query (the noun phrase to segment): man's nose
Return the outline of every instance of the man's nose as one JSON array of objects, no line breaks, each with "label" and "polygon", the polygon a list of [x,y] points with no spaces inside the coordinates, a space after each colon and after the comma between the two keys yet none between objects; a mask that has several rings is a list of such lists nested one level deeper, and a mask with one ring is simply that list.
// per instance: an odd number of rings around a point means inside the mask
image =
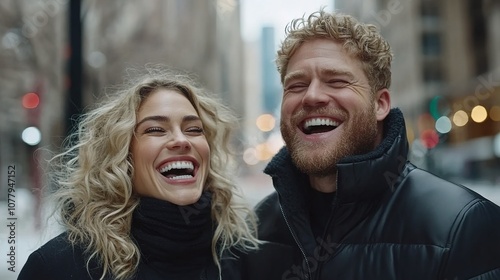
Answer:
[{"label": "man's nose", "polygon": [[324,89],[319,81],[312,81],[309,86],[302,100],[303,105],[309,107],[315,107],[322,106],[326,105],[329,101],[329,98]]}]

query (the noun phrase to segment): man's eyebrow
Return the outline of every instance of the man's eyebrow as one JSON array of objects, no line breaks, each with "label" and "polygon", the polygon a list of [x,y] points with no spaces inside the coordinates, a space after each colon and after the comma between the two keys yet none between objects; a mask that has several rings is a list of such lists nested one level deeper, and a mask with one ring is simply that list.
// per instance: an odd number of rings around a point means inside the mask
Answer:
[{"label": "man's eyebrow", "polygon": [[[136,124],[135,129],[138,127],[143,123],[149,121],[163,122],[166,123],[170,121],[170,117],[162,115],[154,115],[152,116],[148,116],[144,118]],[[182,118],[183,123],[184,122],[195,121],[202,120],[196,115],[187,115]]]},{"label": "man's eyebrow", "polygon": [[328,76],[347,76],[350,80],[354,80],[355,78],[354,74],[352,72],[344,70],[334,69],[325,68],[320,71],[321,75]]},{"label": "man's eyebrow", "polygon": [[289,73],[284,77],[283,84],[285,84],[289,81],[294,79],[298,79],[302,78],[306,76],[304,72],[302,71],[296,71]]},{"label": "man's eyebrow", "polygon": [[[320,74],[323,76],[347,76],[349,79],[354,80],[354,75],[352,72],[345,70],[326,68],[320,70]],[[285,76],[283,85],[284,84],[285,84],[289,81],[295,79],[300,79],[306,76],[306,74],[302,71],[296,71],[290,73]]]}]

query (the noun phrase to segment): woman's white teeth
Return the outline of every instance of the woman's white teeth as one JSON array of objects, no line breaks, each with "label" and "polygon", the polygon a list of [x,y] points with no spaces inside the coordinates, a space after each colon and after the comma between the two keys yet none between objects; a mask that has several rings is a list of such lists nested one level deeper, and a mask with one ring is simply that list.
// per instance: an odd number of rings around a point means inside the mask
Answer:
[{"label": "woman's white teeth", "polygon": [[339,123],[334,121],[330,119],[322,118],[314,118],[307,120],[304,124],[304,128],[307,129],[308,129],[313,126],[331,126],[335,127],[339,126]]},{"label": "woman's white teeth", "polygon": [[175,180],[186,179],[194,178],[192,177],[194,176],[188,175],[178,175],[180,176],[174,176],[168,178]]},{"label": "woman's white teeth", "polygon": [[[176,162],[171,162],[166,165],[159,170],[160,174],[161,173],[167,172],[173,169],[181,169],[194,170],[194,166],[192,162],[188,161],[174,161]],[[183,175],[181,176],[175,176],[178,177],[187,176],[191,177],[193,176],[187,175]]]}]

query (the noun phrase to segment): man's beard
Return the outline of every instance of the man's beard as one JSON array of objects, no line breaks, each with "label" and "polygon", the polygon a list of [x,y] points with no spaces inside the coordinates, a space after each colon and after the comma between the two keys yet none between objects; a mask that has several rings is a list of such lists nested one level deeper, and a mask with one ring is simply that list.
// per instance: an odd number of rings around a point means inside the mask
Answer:
[{"label": "man's beard", "polygon": [[[377,133],[377,122],[374,109],[374,102],[369,107],[361,112],[352,116],[342,124],[344,130],[342,135],[339,135],[340,139],[336,139],[335,143],[327,142],[318,143],[302,142],[296,131],[296,126],[282,120],[280,126],[282,135],[293,160],[298,169],[307,174],[318,176],[326,176],[336,172],[336,164],[342,159],[348,156],[366,154],[375,148]],[[304,112],[300,112],[296,115],[304,114]]]}]

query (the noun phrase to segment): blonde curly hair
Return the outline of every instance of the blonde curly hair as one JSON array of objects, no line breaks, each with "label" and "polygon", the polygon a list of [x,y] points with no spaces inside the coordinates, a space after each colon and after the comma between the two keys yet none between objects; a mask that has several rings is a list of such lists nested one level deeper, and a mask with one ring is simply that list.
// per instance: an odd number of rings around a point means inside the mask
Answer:
[{"label": "blonde curly hair", "polygon": [[257,249],[260,243],[256,238],[256,223],[255,216],[251,209],[241,198],[241,193],[232,180],[234,173],[228,164],[232,162],[232,155],[229,149],[230,133],[237,121],[230,110],[199,87],[190,75],[170,70],[162,66],[146,67],[146,73],[125,83],[124,88],[109,96],[81,118],[76,132],[69,139],[75,139],[64,152],[51,159],[59,168],[55,180],[58,187],[54,194],[62,222],[67,230],[70,242],[84,246],[89,256],[87,267],[91,259],[97,260],[103,267],[102,279],[109,274],[116,279],[126,279],[134,275],[140,261],[140,250],[130,237],[132,214],[140,199],[133,191],[132,181],[133,167],[129,154],[129,150],[136,123],[136,115],[140,106],[151,93],[159,89],[169,89],[177,91],[186,96],[199,114],[205,128],[205,133],[211,152],[210,167],[205,189],[212,193],[212,216],[217,225],[212,243],[212,255],[220,271],[220,259],[223,252],[232,248],[236,248],[243,251]]},{"label": "blonde curly hair", "polygon": [[366,74],[373,92],[385,88],[389,88],[391,83],[391,67],[392,55],[390,46],[386,40],[380,35],[374,25],[361,23],[352,16],[336,13],[327,13],[322,9],[313,13],[307,17],[298,18],[291,21],[285,28],[286,36],[277,53],[276,64],[281,77],[281,82],[283,83],[289,61],[297,49],[306,41],[317,38],[326,38],[343,43],[344,47],[348,53],[359,59]]}]

